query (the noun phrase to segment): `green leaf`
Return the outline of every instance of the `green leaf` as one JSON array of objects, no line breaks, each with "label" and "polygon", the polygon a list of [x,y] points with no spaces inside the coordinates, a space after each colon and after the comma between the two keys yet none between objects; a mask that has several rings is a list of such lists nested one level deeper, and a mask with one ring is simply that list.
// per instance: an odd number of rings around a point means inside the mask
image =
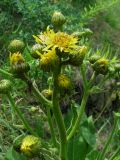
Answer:
[{"label": "green leaf", "polygon": [[86,160],[85,159],[87,153],[88,145],[82,136],[78,135],[79,136],[74,136],[70,141],[68,145],[68,159],[71,160],[80,160],[78,159],[82,160]]},{"label": "green leaf", "polygon": [[6,160],[27,160],[26,157],[20,154],[14,150],[13,146],[11,147],[10,147],[5,156]]},{"label": "green leaf", "polygon": [[96,160],[99,153],[97,150],[92,150],[87,156],[85,160]]},{"label": "green leaf", "polygon": [[88,144],[92,147],[94,147],[94,146],[96,143],[96,139],[95,130],[93,122],[92,117],[90,117],[87,119],[88,120],[84,122],[81,127],[81,133],[84,138]]}]

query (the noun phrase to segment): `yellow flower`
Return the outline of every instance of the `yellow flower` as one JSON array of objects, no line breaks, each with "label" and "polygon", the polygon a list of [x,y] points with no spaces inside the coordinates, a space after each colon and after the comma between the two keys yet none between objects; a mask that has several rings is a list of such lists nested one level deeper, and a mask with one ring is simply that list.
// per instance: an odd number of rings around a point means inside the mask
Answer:
[{"label": "yellow flower", "polygon": [[40,64],[42,69],[46,71],[50,71],[51,69],[55,69],[54,68],[57,63],[59,63],[59,59],[57,55],[56,56],[56,52],[54,48],[51,50],[50,50],[42,55],[41,54]]},{"label": "yellow flower", "polygon": [[35,39],[37,43],[41,43],[46,45],[46,50],[52,47],[54,48],[58,48],[61,52],[72,52],[73,50],[73,49],[77,48],[77,45],[76,45],[78,41],[79,40],[72,35],[66,34],[68,33],[60,32],[60,31],[56,33],[51,29],[47,28],[47,31],[43,33],[41,33],[38,37],[34,36]]},{"label": "yellow flower", "polygon": [[24,62],[24,58],[22,57],[21,53],[18,52],[16,53],[11,54],[10,52],[10,63],[13,65],[19,63],[23,63]]},{"label": "yellow flower", "polygon": [[26,63],[22,55],[20,54],[22,53],[16,52],[18,53],[16,53],[11,54],[10,52],[10,57],[11,71],[12,73],[19,76],[20,77],[22,73],[25,73],[29,71],[30,69],[30,67],[28,63]]},{"label": "yellow flower", "polygon": [[60,88],[64,88],[67,89],[71,86],[71,82],[69,78],[65,75],[64,74],[60,74],[58,77],[58,85]]},{"label": "yellow flower", "polygon": [[22,142],[20,150],[26,155],[28,156],[32,156],[37,154],[38,153],[41,146],[41,142],[39,138],[32,135],[29,135],[25,137]]}]

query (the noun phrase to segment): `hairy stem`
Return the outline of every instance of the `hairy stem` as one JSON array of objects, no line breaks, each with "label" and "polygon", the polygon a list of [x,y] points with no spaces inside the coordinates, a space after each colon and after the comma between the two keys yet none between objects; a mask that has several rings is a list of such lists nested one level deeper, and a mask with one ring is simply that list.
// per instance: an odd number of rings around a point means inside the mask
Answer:
[{"label": "hairy stem", "polygon": [[53,75],[53,81],[54,85],[53,94],[53,100],[52,98],[53,102],[53,111],[57,125],[58,127],[60,139],[60,154],[61,160],[67,160],[67,144],[66,131],[64,122],[62,114],[60,109],[59,102],[59,91],[57,83],[58,75],[59,73],[54,72]]},{"label": "hairy stem", "polygon": [[45,105],[46,106],[51,108],[52,106],[52,105],[51,101],[50,101],[43,96],[39,90],[35,82],[35,80],[31,85],[32,89],[34,93],[41,103]]},{"label": "hairy stem", "polygon": [[57,141],[54,129],[53,122],[50,111],[50,108],[47,108],[47,115],[48,121],[50,128],[52,138],[53,144],[56,146],[54,147],[59,147],[59,143]]}]

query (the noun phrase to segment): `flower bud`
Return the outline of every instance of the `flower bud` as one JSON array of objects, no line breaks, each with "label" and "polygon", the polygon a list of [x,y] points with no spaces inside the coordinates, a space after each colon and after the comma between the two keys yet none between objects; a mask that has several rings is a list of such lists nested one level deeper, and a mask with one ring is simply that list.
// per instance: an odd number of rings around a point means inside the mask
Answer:
[{"label": "flower bud", "polygon": [[108,71],[108,60],[104,58],[101,58],[97,60],[92,66],[94,70],[95,70],[97,74],[101,74],[106,75]]},{"label": "flower bud", "polygon": [[33,157],[37,155],[38,153],[39,155],[39,151],[41,147],[41,140],[39,138],[32,135],[29,135],[25,137],[22,142],[20,150],[22,151],[20,152],[23,152],[26,156],[31,157]]},{"label": "flower bud", "polygon": [[8,49],[11,53],[20,52],[22,53],[25,47],[25,45],[23,41],[15,39],[16,40],[12,40],[9,45],[8,48]]},{"label": "flower bud", "polygon": [[60,89],[69,89],[71,86],[71,82],[69,78],[65,75],[64,74],[60,74],[58,77],[58,85]]},{"label": "flower bud", "polygon": [[51,20],[54,26],[60,27],[61,26],[66,22],[66,18],[64,16],[61,12],[56,11],[56,13],[55,11],[52,17],[52,20]]},{"label": "flower bud", "polygon": [[39,108],[37,107],[32,106],[29,110],[30,112],[35,113],[39,111]]},{"label": "flower bud", "polygon": [[54,49],[49,51],[48,52],[43,54],[42,56],[41,54],[40,65],[42,70],[43,68],[43,70],[48,72],[52,70],[55,70],[53,69],[57,66],[55,65],[59,63],[59,59],[57,55],[56,54],[55,50]]},{"label": "flower bud", "polygon": [[21,64],[17,63],[19,64],[13,65],[11,67],[11,71],[13,74],[17,74],[18,75],[23,73],[27,73],[30,69],[30,67],[28,63],[19,63]]},{"label": "flower bud", "polygon": [[[40,58],[41,55],[40,54],[43,53],[42,49],[43,51],[43,46],[39,44],[36,44],[32,46],[31,52],[31,56],[36,59]],[[39,51],[40,53],[39,55],[38,53]],[[38,51],[38,52],[37,52],[37,51]]]},{"label": "flower bud", "polygon": [[11,82],[9,80],[5,79],[4,79],[0,81],[0,94],[7,94],[11,89]]},{"label": "flower bud", "polygon": [[90,63],[93,64],[102,57],[99,56],[101,55],[94,54],[96,55],[92,55],[89,60]]},{"label": "flower bud", "polygon": [[87,47],[85,46],[81,46],[83,47],[79,47],[75,52],[70,55],[69,63],[72,65],[77,66],[81,65],[85,56],[85,55],[87,51]]},{"label": "flower bud", "polygon": [[11,65],[14,65],[20,63],[24,63],[25,60],[24,59],[20,52],[15,52],[17,53],[12,53],[14,54],[10,53],[10,61]]},{"label": "flower bud", "polygon": [[46,89],[41,92],[47,99],[51,99],[52,98],[53,90],[50,89]]},{"label": "flower bud", "polygon": [[25,62],[24,58],[22,57],[21,53],[17,52],[18,53],[16,53],[11,54],[10,52],[10,58],[11,68],[11,72],[15,74],[19,74],[28,72],[30,69],[30,68],[29,64]]},{"label": "flower bud", "polygon": [[47,83],[50,87],[53,83],[53,78],[51,77],[49,77],[47,81]]}]

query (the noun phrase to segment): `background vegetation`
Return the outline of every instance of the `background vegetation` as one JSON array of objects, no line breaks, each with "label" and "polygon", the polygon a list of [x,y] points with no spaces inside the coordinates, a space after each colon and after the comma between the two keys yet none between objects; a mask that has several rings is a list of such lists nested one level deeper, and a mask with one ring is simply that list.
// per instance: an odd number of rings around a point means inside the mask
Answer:
[{"label": "background vegetation", "polygon": [[[22,39],[27,46],[24,53],[30,64],[33,68],[33,73],[29,76],[38,80],[38,84],[43,89],[46,84],[47,75],[43,75],[43,73],[38,71],[34,69],[36,64],[34,63],[28,53],[29,49],[34,43],[32,35],[35,35],[44,30],[49,24],[52,28],[51,21],[51,17],[54,11],[58,10],[62,12],[67,18],[67,22],[64,27],[63,31],[64,30],[70,33],[77,31],[81,31],[85,28],[89,28],[93,31],[93,35],[89,40],[89,44],[93,49],[95,51],[101,48],[101,52],[110,50],[109,51],[112,55],[116,55],[120,58],[120,14],[119,12],[120,8],[120,4],[119,0],[0,0],[0,63],[0,67],[7,68],[9,64],[8,59],[9,56],[8,47],[9,42],[13,39]],[[100,95],[101,97],[98,107],[96,104],[96,99],[99,98],[90,97],[90,103],[93,103],[89,106],[95,106],[95,108],[91,107],[88,112],[89,114],[93,114],[95,118],[99,115],[99,113],[102,109],[101,99],[104,101],[107,96],[108,103],[103,105],[107,107],[105,108],[103,116],[104,118],[100,117],[97,119],[97,123],[98,135],[101,139],[97,142],[100,149],[103,147],[104,141],[106,138],[106,131],[108,134],[110,129],[111,131],[113,117],[111,116],[113,111],[117,110],[120,105],[120,95],[114,92],[110,96],[110,93]],[[12,125],[9,116],[10,110],[6,110],[10,107],[3,96],[0,100],[0,109],[1,107],[0,116],[0,160],[3,160],[4,155],[16,136],[23,132],[22,129],[17,129],[17,127]],[[29,100],[28,89],[23,82],[22,83],[19,81],[15,82],[14,95],[13,95],[17,102],[26,114],[27,116],[27,113],[31,114],[30,107],[38,104],[33,99]],[[89,142],[89,137],[85,137],[88,141],[88,143],[94,143],[94,139]],[[75,145],[77,140],[75,138],[70,146]],[[25,89],[25,93],[19,93],[17,92],[22,89]],[[112,149],[119,145],[117,143],[113,143]],[[36,128],[40,128],[42,125],[42,121],[41,124],[36,124]],[[28,102],[26,108],[23,108],[24,102]],[[100,128],[105,119],[106,123]],[[41,85],[41,79],[43,79],[43,83]],[[66,120],[70,116],[68,113]],[[63,108],[66,109],[66,103]],[[43,135],[44,133],[40,132],[39,134]],[[110,84],[115,82],[114,79]],[[38,122],[40,117],[37,117]],[[105,118],[109,116],[108,120]],[[78,86],[77,80],[75,80]],[[38,76],[42,75],[41,78]],[[78,143],[75,147],[77,148]],[[75,75],[77,72],[75,70]],[[8,136],[9,132],[11,134]],[[35,116],[34,114],[33,120]],[[28,119],[30,118],[28,115]],[[49,130],[48,135],[49,137]]]}]

